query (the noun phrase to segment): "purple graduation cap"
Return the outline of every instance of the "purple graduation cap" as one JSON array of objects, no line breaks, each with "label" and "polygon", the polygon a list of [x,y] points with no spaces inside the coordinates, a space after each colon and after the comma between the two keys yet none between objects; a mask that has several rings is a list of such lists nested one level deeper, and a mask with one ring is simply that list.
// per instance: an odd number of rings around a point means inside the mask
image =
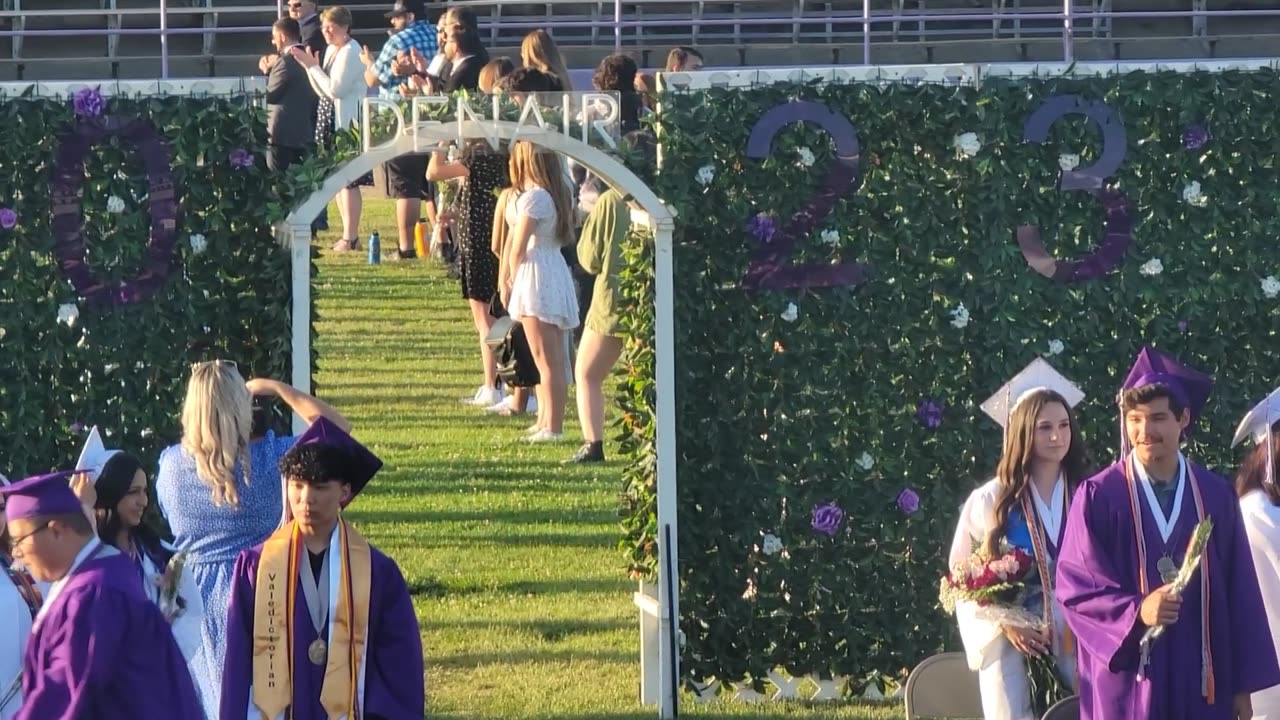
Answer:
[{"label": "purple graduation cap", "polygon": [[5,514],[7,520],[28,519],[42,516],[80,514],[84,512],[80,501],[71,489],[68,480],[75,472],[63,471],[29,478],[0,487],[0,493],[6,497]]},{"label": "purple graduation cap", "polygon": [[[1183,365],[1171,355],[1144,345],[1117,395],[1118,406],[1125,391],[1156,384],[1162,384],[1168,387],[1173,395],[1190,412],[1190,424],[1185,432],[1189,433],[1199,418],[1214,385],[1214,377]],[[1122,411],[1120,420],[1122,457],[1128,454],[1129,448]]]},{"label": "purple graduation cap", "polygon": [[[344,458],[342,479],[351,485],[351,496],[343,506],[348,505],[366,486],[383,465],[382,461],[369,450],[350,435],[328,419],[320,417],[311,424],[295,442],[295,447],[310,444],[322,445],[340,450]],[[283,523],[293,520],[289,506],[287,491],[287,479],[282,476]]]}]

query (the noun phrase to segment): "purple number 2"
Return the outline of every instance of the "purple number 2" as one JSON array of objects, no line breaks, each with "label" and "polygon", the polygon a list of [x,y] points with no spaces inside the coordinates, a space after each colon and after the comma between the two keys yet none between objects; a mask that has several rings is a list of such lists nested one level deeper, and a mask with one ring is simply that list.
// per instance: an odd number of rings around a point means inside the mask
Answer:
[{"label": "purple number 2", "polygon": [[1016,230],[1017,241],[1024,257],[1035,271],[1058,282],[1070,283],[1086,281],[1106,275],[1122,262],[1131,241],[1132,223],[1128,199],[1123,192],[1105,187],[1106,179],[1114,176],[1124,162],[1127,149],[1127,137],[1123,123],[1112,108],[1099,101],[1089,101],[1075,95],[1061,95],[1048,98],[1024,123],[1024,141],[1044,144],[1053,124],[1063,117],[1073,114],[1083,115],[1099,126],[1103,136],[1103,146],[1099,159],[1090,166],[1063,172],[1058,186],[1061,191],[1083,190],[1095,193],[1105,210],[1104,237],[1093,252],[1081,260],[1058,261],[1048,252],[1041,241],[1039,225],[1023,225]]},{"label": "purple number 2", "polygon": [[796,122],[811,122],[826,132],[835,144],[836,155],[816,192],[805,207],[792,216],[770,241],[765,243],[750,262],[743,278],[743,287],[749,289],[779,289],[853,286],[862,282],[865,275],[862,266],[856,263],[795,265],[786,261],[802,238],[807,238],[830,213],[838,199],[847,192],[856,189],[860,180],[859,145],[856,129],[848,119],[819,103],[808,101],[791,101],[771,109],[760,118],[752,129],[747,144],[746,156],[753,159],[763,159],[769,156],[774,138],[783,127]]}]

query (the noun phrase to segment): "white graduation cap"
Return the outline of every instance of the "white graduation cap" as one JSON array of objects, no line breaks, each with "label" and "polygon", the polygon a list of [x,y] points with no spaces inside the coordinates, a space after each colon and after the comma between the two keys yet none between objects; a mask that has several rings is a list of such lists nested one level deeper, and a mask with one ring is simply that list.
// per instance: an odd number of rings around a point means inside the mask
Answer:
[{"label": "white graduation cap", "polygon": [[1238,427],[1232,442],[1232,447],[1238,445],[1247,437],[1252,437],[1256,444],[1266,443],[1268,456],[1265,482],[1269,485],[1274,484],[1274,459],[1272,455],[1271,428],[1280,418],[1280,388],[1277,388],[1251,410],[1242,420]]},{"label": "white graduation cap", "polygon": [[1043,358],[1037,357],[982,404],[980,408],[1006,431],[1012,412],[1017,405],[1034,391],[1044,389],[1053,390],[1062,396],[1070,407],[1074,407],[1085,397],[1084,393]]},{"label": "white graduation cap", "polygon": [[80,454],[75,466],[77,472],[87,473],[94,484],[110,459],[121,451],[117,450],[107,450],[102,441],[98,428],[94,426],[90,431],[85,445]]}]

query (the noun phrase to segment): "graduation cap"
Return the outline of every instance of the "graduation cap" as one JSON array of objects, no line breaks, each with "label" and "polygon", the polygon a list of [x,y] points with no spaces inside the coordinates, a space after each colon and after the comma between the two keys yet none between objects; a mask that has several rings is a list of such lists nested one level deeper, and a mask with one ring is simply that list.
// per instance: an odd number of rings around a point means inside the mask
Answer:
[{"label": "graduation cap", "polygon": [[[304,433],[296,439],[294,446],[315,445],[331,448],[339,453],[341,458],[339,479],[349,484],[351,488],[351,496],[342,507],[348,505],[382,467],[382,461],[364,446],[330,420],[320,417],[312,423]],[[286,485],[283,497],[283,523],[292,520],[292,513],[289,506]],[[282,475],[282,484],[288,481]]]},{"label": "graduation cap", "polygon": [[[1188,432],[1198,419],[1213,389],[1214,379],[1209,375],[1183,365],[1173,356],[1145,345],[1139,353],[1117,396],[1118,405],[1126,391],[1157,384],[1162,384],[1169,388],[1171,394],[1188,410],[1190,417]],[[1122,412],[1121,425],[1122,455],[1127,454],[1128,448],[1127,435],[1124,431]]]},{"label": "graduation cap", "polygon": [[96,484],[108,461],[114,456],[120,453],[120,450],[107,450],[102,440],[98,427],[94,426],[90,431],[86,442],[80,454],[75,466],[78,473],[84,473],[89,475],[91,481]]},{"label": "graduation cap", "polygon": [[1265,479],[1266,485],[1273,485],[1275,481],[1274,474],[1274,459],[1272,455],[1271,429],[1276,422],[1280,420],[1280,388],[1277,388],[1247,414],[1242,420],[1237,429],[1231,444],[1233,448],[1247,437],[1252,437],[1256,444],[1266,443],[1268,459]]},{"label": "graduation cap", "polygon": [[75,514],[80,514],[84,512],[80,501],[71,489],[68,480],[76,472],[72,471],[63,471],[29,478],[0,487],[0,494],[6,497],[5,512],[6,520],[26,519],[43,516]]},{"label": "graduation cap", "polygon": [[1012,412],[1019,404],[1034,392],[1040,390],[1052,390],[1062,396],[1071,409],[1086,397],[1081,390],[1043,358],[1038,357],[1000,388],[997,392],[981,404],[980,408],[1007,432]]}]

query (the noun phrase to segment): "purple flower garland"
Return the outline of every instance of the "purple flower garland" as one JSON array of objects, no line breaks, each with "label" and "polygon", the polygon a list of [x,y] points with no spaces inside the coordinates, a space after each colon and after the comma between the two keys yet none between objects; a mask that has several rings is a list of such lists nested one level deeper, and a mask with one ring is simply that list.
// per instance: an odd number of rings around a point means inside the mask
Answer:
[{"label": "purple flower garland", "polygon": [[[53,213],[52,227],[55,255],[62,270],[83,299],[90,304],[120,304],[141,302],[156,292],[170,271],[175,257],[177,206],[169,147],[152,123],[142,117],[124,118],[118,116],[92,117],[81,114],[73,129],[61,136],[50,183]],[[148,200],[151,229],[146,258],[141,273],[113,287],[95,273],[85,261],[87,247],[83,232],[81,191],[85,178],[84,165],[92,147],[113,136],[134,147],[141,156],[148,180]]]}]

